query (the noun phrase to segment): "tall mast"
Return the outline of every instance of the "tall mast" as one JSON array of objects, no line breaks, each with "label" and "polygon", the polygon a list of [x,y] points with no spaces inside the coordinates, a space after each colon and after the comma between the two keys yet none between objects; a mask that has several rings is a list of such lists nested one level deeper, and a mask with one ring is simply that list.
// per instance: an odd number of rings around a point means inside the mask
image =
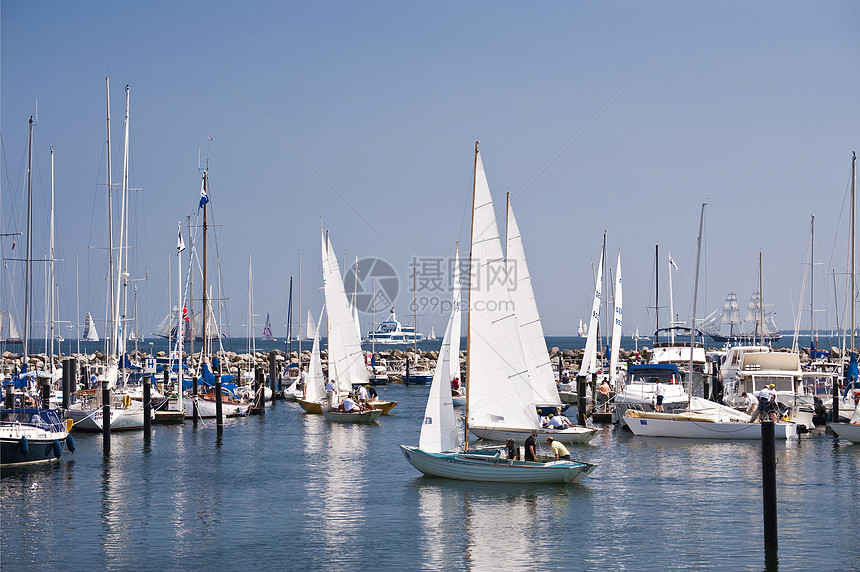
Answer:
[{"label": "tall mast", "polygon": [[28,148],[27,181],[27,202],[26,243],[25,276],[25,297],[24,320],[24,362],[26,367],[29,364],[28,359],[28,348],[30,329],[30,315],[31,311],[30,302],[31,294],[32,250],[32,159],[33,133],[34,121],[31,115],[29,121]]},{"label": "tall mast", "polygon": [[[207,263],[208,259],[207,252],[207,232],[208,228],[207,211],[208,202],[203,204],[203,282],[202,327],[202,346],[201,351],[204,362],[207,359],[206,350],[208,339],[207,331],[208,321],[208,304],[207,281]],[[204,194],[208,197],[208,190],[207,186],[208,178],[208,166],[203,172],[203,186]]]},{"label": "tall mast", "polygon": [[114,302],[115,294],[113,278],[113,231],[111,167],[110,113],[109,77],[106,78],[106,171],[108,234],[108,285],[109,290],[108,295],[108,311],[110,316],[109,320],[111,335],[109,336],[110,340],[108,344],[108,355],[115,355],[116,337],[114,333]]},{"label": "tall mast", "polygon": [[694,287],[691,322],[691,334],[689,358],[688,373],[688,396],[692,397],[693,360],[693,355],[696,327],[697,296],[699,275],[700,257],[702,236],[704,213],[705,207],[707,203],[702,203],[701,209],[699,229],[697,241],[696,269],[694,283]]},{"label": "tall mast", "polygon": [[811,344],[815,339],[814,316],[814,214],[811,218],[810,254],[810,336]]},{"label": "tall mast", "polygon": [[654,342],[655,348],[659,340],[659,245],[655,245],[655,338]]},{"label": "tall mast", "polygon": [[850,315],[851,319],[850,326],[850,332],[851,347],[852,355],[855,350],[855,337],[854,333],[856,325],[855,318],[855,242],[856,218],[856,151],[852,155],[851,195],[851,232],[850,255],[850,262],[851,308]]},{"label": "tall mast", "polygon": [[759,302],[760,338],[763,346],[765,342],[765,334],[764,311],[763,288],[762,265],[762,254],[760,251],[759,260]]},{"label": "tall mast", "polygon": [[465,409],[464,432],[464,451],[468,451],[469,422],[470,408],[471,366],[471,338],[472,338],[470,326],[471,310],[471,289],[472,247],[474,239],[474,218],[476,187],[477,165],[478,149],[479,141],[475,141],[475,149],[473,175],[473,203],[470,235],[469,270],[467,284],[467,291],[469,295],[469,301],[466,314],[467,322],[467,338],[466,343],[467,347],[466,362],[466,390]]},{"label": "tall mast", "polygon": [[55,280],[54,275],[54,232],[55,228],[54,221],[54,160],[53,147],[50,145],[51,173],[50,221],[49,257],[50,263],[50,333],[50,350],[48,356],[50,362],[49,371],[54,373],[54,331],[55,303],[56,301],[54,284]]}]

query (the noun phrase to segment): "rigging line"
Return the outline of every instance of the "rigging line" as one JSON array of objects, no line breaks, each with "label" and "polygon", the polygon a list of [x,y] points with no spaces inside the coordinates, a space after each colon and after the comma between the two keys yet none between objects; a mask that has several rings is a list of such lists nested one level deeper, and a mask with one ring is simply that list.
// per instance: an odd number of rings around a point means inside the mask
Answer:
[{"label": "rigging line", "polygon": [[640,75],[637,75],[615,97],[557,154],[543,170],[539,172],[529,184],[518,194],[510,200],[512,203],[519,199],[532,185],[563,156],[573,144],[577,142],[614,104],[638,81]]},{"label": "rigging line", "polygon": [[[639,80],[639,75],[637,75],[573,138],[531,181],[517,195],[512,197],[510,201],[512,205],[541,178],[569,149],[573,145],[630,89]],[[502,216],[500,213],[495,218],[497,223]]]},{"label": "rigging line", "polygon": [[385,244],[391,246],[389,242],[361,213],[318,169],[269,121],[236,87],[221,75],[222,79],[247,106],[298,156],[353,212],[376,234],[380,237]]}]

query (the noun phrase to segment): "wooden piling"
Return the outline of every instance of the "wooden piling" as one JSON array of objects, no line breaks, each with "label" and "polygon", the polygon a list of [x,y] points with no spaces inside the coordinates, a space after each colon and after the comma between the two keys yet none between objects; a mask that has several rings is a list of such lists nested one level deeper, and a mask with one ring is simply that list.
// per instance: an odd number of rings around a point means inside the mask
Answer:
[{"label": "wooden piling", "polygon": [[765,547],[778,545],[776,473],[775,448],[775,434],[774,421],[761,421],[761,435],[762,447],[761,451],[762,469],[763,520],[764,524],[764,535]]},{"label": "wooden piling", "polygon": [[147,375],[143,377],[143,403],[144,425],[144,439],[147,440],[151,437],[152,428],[151,395],[151,376]]},{"label": "wooden piling", "polygon": [[102,413],[103,451],[104,454],[110,454],[110,435],[111,431],[110,424],[110,409],[111,411],[110,398],[111,394],[108,385],[107,381],[103,381],[101,389],[102,397]]},{"label": "wooden piling", "polygon": [[216,412],[216,428],[218,433],[222,433],[223,429],[222,398],[221,381],[221,375],[215,375],[215,390],[216,394],[215,398]]},{"label": "wooden piling", "polygon": [[577,384],[578,404],[577,421],[579,425],[585,425],[585,414],[587,403],[586,392],[587,394],[587,380],[586,376],[577,376]]}]

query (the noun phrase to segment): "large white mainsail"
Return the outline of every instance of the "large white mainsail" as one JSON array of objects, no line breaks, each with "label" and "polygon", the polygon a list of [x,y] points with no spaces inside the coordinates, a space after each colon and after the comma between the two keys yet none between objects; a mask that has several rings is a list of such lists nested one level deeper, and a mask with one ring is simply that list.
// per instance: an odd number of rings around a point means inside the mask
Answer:
[{"label": "large white mainsail", "polygon": [[619,248],[618,253],[616,277],[615,300],[614,308],[615,306],[610,355],[610,367],[609,372],[610,378],[618,387],[619,377],[617,370],[619,360],[619,355],[622,332],[622,321],[623,316],[622,307],[622,289],[621,266],[621,249]]},{"label": "large white mainsail", "polygon": [[537,428],[539,424],[527,368],[523,355],[516,315],[509,293],[506,262],[503,256],[493,203],[480,155],[476,148],[470,264],[469,295],[467,398],[468,425],[501,428]]},{"label": "large white mainsail", "polygon": [[439,354],[429,393],[419,440],[419,448],[427,452],[438,453],[458,450],[458,427],[453,405],[451,381],[454,377],[459,377],[459,349],[461,314],[458,257],[455,257],[452,308]]},{"label": "large white mainsail", "polygon": [[508,193],[507,202],[506,254],[509,276],[516,278],[516,284],[510,293],[515,309],[523,352],[531,383],[534,401],[537,406],[560,406],[561,402],[551,365],[539,314],[535,299],[522,241]]},{"label": "large white mainsail", "polygon": [[99,339],[93,317],[90,312],[86,312],[83,336],[82,340],[89,341],[98,342]]},{"label": "large white mainsail", "polygon": [[[325,382],[321,364],[319,328],[315,328],[311,356],[305,383],[305,390],[304,400],[308,402],[317,403],[321,402],[326,398],[325,387]],[[324,305],[320,315],[320,324],[322,321],[322,317],[326,307]]]},{"label": "large white mainsail", "polygon": [[595,285],[595,291],[590,322],[588,329],[588,335],[581,365],[578,376],[586,376],[597,371],[596,363],[597,349],[597,338],[599,317],[602,295],[603,267],[605,251],[605,238],[601,249],[601,253]]},{"label": "large white mainsail", "polygon": [[328,348],[329,376],[334,378],[339,392],[351,392],[353,385],[367,384],[369,380],[362,349],[349,302],[346,295],[337,259],[330,241],[323,231],[322,238],[322,256],[325,299],[328,312]]}]

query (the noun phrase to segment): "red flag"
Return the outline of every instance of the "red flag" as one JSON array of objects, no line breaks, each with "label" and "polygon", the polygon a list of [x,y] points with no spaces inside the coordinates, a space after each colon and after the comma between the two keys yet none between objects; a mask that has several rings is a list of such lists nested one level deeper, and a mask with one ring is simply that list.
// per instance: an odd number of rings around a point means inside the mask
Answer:
[{"label": "red flag", "polygon": [[183,308],[183,319],[186,321],[190,321],[189,318],[187,309],[187,305],[184,305]]}]

